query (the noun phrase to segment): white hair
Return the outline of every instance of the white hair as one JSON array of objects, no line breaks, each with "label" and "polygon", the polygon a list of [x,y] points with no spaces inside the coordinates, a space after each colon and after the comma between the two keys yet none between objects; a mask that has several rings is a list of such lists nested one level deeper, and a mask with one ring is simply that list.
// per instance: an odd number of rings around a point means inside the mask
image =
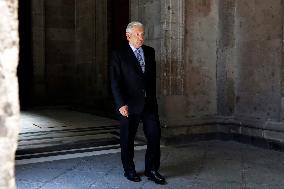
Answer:
[{"label": "white hair", "polygon": [[133,21],[129,23],[126,28],[126,32],[129,33],[131,32],[133,28],[138,26],[139,27],[144,27],[143,24],[137,21]]}]

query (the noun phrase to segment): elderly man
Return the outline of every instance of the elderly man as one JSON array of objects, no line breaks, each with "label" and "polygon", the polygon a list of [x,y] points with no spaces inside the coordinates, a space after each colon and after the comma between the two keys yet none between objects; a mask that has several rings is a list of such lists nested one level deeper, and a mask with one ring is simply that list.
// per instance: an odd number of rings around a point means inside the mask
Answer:
[{"label": "elderly man", "polygon": [[166,182],[164,177],[158,173],[160,165],[160,139],[161,133],[156,95],[156,71],[155,50],[151,47],[144,45],[144,26],[139,22],[130,22],[126,29],[126,36],[129,44],[113,52],[110,69],[111,83],[111,87],[117,110],[119,114],[120,126],[121,158],[124,170],[124,176],[129,180],[136,182],[142,181],[141,180],[140,176],[136,173],[134,161],[134,141],[138,126],[140,121],[142,121],[144,133],[147,139],[147,148],[145,158],[145,170],[144,174],[151,180],[158,184],[165,184]]}]

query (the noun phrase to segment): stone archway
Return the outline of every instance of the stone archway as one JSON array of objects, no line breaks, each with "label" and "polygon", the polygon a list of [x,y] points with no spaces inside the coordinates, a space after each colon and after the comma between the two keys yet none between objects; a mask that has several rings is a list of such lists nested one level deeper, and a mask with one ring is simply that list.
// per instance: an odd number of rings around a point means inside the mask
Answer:
[{"label": "stone archway", "polygon": [[19,128],[18,119],[19,121],[19,111],[18,88],[18,82],[16,74],[16,70],[18,63],[18,25],[17,16],[18,0],[6,0],[4,1],[0,1],[0,48],[0,117],[0,161],[2,162],[0,166],[0,188],[11,189],[16,188],[15,183],[14,173],[15,157],[15,153],[17,146],[17,139]]}]

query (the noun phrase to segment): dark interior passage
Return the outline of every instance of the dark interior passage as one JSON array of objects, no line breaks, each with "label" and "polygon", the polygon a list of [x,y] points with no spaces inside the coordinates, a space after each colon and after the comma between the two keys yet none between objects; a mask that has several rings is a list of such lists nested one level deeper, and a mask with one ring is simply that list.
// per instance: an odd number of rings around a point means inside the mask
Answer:
[{"label": "dark interior passage", "polygon": [[117,48],[122,45],[127,43],[126,37],[125,34],[125,29],[128,23],[130,18],[129,11],[129,5],[130,5],[128,0],[110,0],[109,11],[110,18],[109,21],[109,39],[110,49],[114,49]]},{"label": "dark interior passage", "polygon": [[19,7],[18,11],[19,17],[19,36],[20,40],[19,53],[19,60],[18,71],[20,102],[21,108],[24,109],[30,107],[32,104],[32,95],[33,73],[32,55],[31,40],[31,1],[27,0],[29,1],[19,1]]},{"label": "dark interior passage", "polygon": [[[129,21],[129,1],[121,1],[109,0],[99,4],[94,1],[85,2],[72,0],[73,1],[46,1],[42,6],[43,13],[38,7],[32,7],[32,1],[19,1],[19,26],[20,48],[20,57],[18,69],[19,87],[19,92],[21,109],[27,109],[37,106],[51,106],[64,105],[77,108],[100,109],[104,106],[104,112],[112,110],[111,94],[109,89],[108,70],[108,65],[109,59],[112,49],[116,48],[127,42],[125,36],[125,28]],[[86,11],[83,7],[88,7],[94,11]],[[107,21],[106,26],[102,25],[102,21]],[[106,8],[106,12],[100,11]]]}]

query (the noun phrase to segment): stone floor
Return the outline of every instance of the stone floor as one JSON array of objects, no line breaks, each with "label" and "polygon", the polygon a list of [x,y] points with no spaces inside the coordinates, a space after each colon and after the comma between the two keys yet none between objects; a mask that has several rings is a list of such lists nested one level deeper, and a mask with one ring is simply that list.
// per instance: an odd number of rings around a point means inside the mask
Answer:
[{"label": "stone floor", "polygon": [[142,181],[138,183],[131,182],[124,178],[121,165],[120,159],[117,121],[110,119],[60,108],[48,108],[22,112],[21,123],[21,132],[19,138],[19,145],[16,158],[16,181],[18,189],[156,189],[160,188],[173,189],[284,189],[284,153],[229,141],[210,141],[196,142],[181,146],[170,146],[162,147],[161,166],[160,172],[167,178],[168,184],[163,186],[157,185],[147,179],[143,174],[145,144],[140,141],[136,141],[135,159],[137,172],[142,176]]},{"label": "stone floor", "polygon": [[[21,128],[18,141],[18,147],[16,155],[16,160],[17,164],[32,163],[53,160],[64,159],[94,155],[104,153],[115,152],[119,152],[119,129],[118,122],[115,120],[86,113],[76,111],[65,108],[56,108],[44,108],[21,112]],[[145,142],[136,140],[136,148],[145,148]]]},{"label": "stone floor", "polygon": [[160,188],[175,189],[277,189],[284,189],[284,153],[259,148],[234,142],[210,141],[193,143],[185,146],[170,146],[162,148],[161,167],[160,172],[167,177],[168,184],[163,186],[157,185],[147,179],[143,174],[143,168],[144,150],[136,151],[135,159],[137,172],[142,175],[142,181],[138,183],[130,182],[123,177],[120,161],[120,153],[107,154],[94,156],[31,164],[21,165],[16,165],[16,180],[18,189],[156,189]]}]

